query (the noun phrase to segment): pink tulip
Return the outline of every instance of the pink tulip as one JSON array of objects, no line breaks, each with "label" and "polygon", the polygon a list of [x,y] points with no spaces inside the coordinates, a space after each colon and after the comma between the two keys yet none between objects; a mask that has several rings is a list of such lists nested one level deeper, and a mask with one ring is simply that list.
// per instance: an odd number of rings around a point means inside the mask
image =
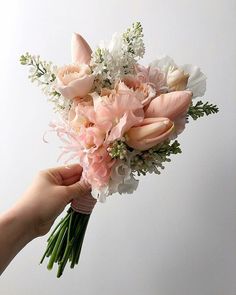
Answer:
[{"label": "pink tulip", "polygon": [[135,149],[143,151],[148,149],[166,140],[170,135],[173,130],[174,126],[173,122],[166,118],[160,117],[162,118],[145,118],[140,126],[130,128],[130,129],[126,134],[126,143],[131,147]]},{"label": "pink tulip", "polygon": [[180,134],[184,130],[186,122],[186,115],[188,110],[191,103],[192,95],[192,91],[176,91],[165,94],[162,94],[151,101],[145,112],[145,118],[162,117],[170,118],[169,119],[174,122],[176,135]]},{"label": "pink tulip", "polygon": [[91,59],[92,50],[88,44],[82,36],[76,33],[74,33],[72,37],[71,46],[72,62],[78,64],[89,64],[89,63]]},{"label": "pink tulip", "polygon": [[146,107],[145,116],[146,118],[161,117],[166,117],[173,121],[174,121],[180,117],[181,117],[183,113],[187,113],[188,109],[190,105],[192,96],[192,92],[190,91],[174,91],[176,92],[172,92],[165,94],[163,94],[159,96],[152,100],[147,108]]}]

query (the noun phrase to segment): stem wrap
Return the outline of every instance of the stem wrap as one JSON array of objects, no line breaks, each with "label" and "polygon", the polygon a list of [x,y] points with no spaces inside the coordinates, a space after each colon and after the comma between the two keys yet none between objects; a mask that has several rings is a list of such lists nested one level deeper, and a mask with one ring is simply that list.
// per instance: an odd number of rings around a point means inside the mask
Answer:
[{"label": "stem wrap", "polygon": [[81,180],[78,184],[78,196],[74,199],[72,200],[71,205],[72,209],[77,212],[84,214],[91,214],[92,211],[97,201],[96,199],[92,197],[91,192],[91,188],[89,184],[86,180],[82,179]]},{"label": "stem wrap", "polygon": [[90,194],[86,194],[88,195],[84,195],[83,198],[79,198],[77,201],[77,199],[73,199],[71,206],[73,210],[79,213],[86,214],[90,215],[92,211],[97,201],[97,200],[93,198]]}]

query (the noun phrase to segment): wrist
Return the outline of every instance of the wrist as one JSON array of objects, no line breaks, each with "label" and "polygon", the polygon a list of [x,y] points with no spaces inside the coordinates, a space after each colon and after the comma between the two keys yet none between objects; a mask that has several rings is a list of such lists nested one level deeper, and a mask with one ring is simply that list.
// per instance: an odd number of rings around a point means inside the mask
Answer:
[{"label": "wrist", "polygon": [[12,233],[13,235],[11,238],[20,243],[23,245],[25,245],[33,239],[35,238],[34,232],[33,229],[32,222],[28,216],[27,212],[26,212],[20,208],[20,206],[15,205],[15,206],[11,208],[5,213],[4,214],[4,221],[5,225],[9,228],[9,233],[13,232]]},{"label": "wrist", "polygon": [[13,208],[0,215],[0,234],[1,232],[0,239],[0,275],[17,253],[29,242],[34,238],[31,231],[26,223],[26,219],[23,218],[16,208]]}]

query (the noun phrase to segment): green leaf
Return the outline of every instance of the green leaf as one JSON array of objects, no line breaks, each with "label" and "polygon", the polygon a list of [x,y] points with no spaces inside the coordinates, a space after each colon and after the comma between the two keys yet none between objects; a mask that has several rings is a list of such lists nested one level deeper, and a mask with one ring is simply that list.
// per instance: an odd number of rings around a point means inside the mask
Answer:
[{"label": "green leaf", "polygon": [[217,106],[217,105],[210,104],[209,102],[204,103],[200,100],[201,101],[197,101],[195,105],[192,104],[189,109],[188,113],[188,117],[191,116],[193,120],[197,120],[199,118],[204,116],[205,115],[209,116],[208,115],[217,113],[219,110]]}]

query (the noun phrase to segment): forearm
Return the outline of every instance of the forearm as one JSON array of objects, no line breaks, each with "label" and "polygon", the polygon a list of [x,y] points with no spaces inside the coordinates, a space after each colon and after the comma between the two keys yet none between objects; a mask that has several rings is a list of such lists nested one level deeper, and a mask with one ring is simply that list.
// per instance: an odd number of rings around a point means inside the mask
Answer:
[{"label": "forearm", "polygon": [[0,215],[0,275],[2,273],[11,261],[16,255],[27,243],[31,241],[34,237],[30,230],[30,224],[25,217],[21,211],[15,206],[4,213]]}]

